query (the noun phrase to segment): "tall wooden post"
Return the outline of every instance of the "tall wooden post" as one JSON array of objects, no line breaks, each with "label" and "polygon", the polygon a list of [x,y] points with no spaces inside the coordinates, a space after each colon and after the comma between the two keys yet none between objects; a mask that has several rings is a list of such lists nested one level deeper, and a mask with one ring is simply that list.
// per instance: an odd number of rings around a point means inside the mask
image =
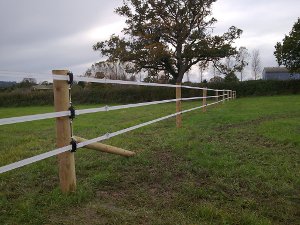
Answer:
[{"label": "tall wooden post", "polygon": [[224,105],[225,101],[225,90],[223,90],[223,102],[222,102]]},{"label": "tall wooden post", "polygon": [[[63,193],[74,192],[76,189],[76,183],[75,164],[74,153],[68,152],[58,154],[59,172],[60,186]],[[63,80],[54,80],[53,84],[54,84],[53,88],[54,92],[54,103],[55,111],[68,111],[70,106],[69,85],[67,81]],[[70,117],[60,117],[56,119],[56,141],[57,147],[62,147],[70,145],[71,140],[71,136]],[[54,75],[67,75],[68,70],[53,70],[52,73]]]},{"label": "tall wooden post", "polygon": [[231,100],[230,99],[229,96],[230,98],[230,92],[231,91],[227,90],[227,101]]},{"label": "tall wooden post", "polygon": [[[176,87],[176,100],[177,98],[176,105],[176,113],[181,112],[182,110],[181,103],[181,83],[177,83],[176,85],[180,86],[180,87]],[[181,128],[182,126],[182,115],[181,113],[177,115],[176,116],[176,126],[177,128]]]},{"label": "tall wooden post", "polygon": [[216,102],[220,101],[219,100],[219,91],[217,90],[215,91],[216,95]]},{"label": "tall wooden post", "polygon": [[207,96],[207,90],[205,87],[203,90],[203,105],[202,103],[203,107],[202,109],[204,113],[205,111],[206,113],[207,98],[206,100]]}]

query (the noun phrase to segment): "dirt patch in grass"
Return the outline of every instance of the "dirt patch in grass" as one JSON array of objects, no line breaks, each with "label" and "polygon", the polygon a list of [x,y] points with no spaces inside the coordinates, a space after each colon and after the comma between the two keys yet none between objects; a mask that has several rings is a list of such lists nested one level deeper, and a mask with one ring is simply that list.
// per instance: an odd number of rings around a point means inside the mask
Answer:
[{"label": "dirt patch in grass", "polygon": [[227,124],[216,127],[214,130],[219,131],[225,131],[229,129],[236,128],[241,128],[249,126],[256,126],[264,122],[270,121],[278,119],[283,119],[290,118],[299,117],[299,115],[294,115],[288,114],[290,115],[275,115],[263,116],[255,119],[249,120],[243,122],[231,124]]},{"label": "dirt patch in grass", "polygon": [[94,199],[88,203],[75,208],[71,207],[62,214],[56,212],[50,216],[49,221],[55,224],[119,224],[121,220],[128,223],[141,224],[151,224],[151,218],[156,218],[152,211],[162,207],[169,207],[176,195],[176,191],[180,182],[184,179],[184,172],[177,169],[177,165],[181,163],[182,159],[178,157],[170,150],[161,149],[150,154],[150,165],[145,168],[145,166],[137,165],[131,166],[122,172],[122,176],[113,186],[105,185],[96,187]]}]

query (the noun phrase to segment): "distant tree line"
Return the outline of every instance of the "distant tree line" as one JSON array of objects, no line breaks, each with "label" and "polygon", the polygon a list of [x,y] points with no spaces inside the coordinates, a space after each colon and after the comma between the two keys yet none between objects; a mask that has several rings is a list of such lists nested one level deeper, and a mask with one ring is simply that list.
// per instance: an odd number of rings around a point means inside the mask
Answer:
[{"label": "distant tree line", "polygon": [[[175,97],[175,88],[168,88],[137,86],[125,86],[106,84],[94,84],[84,88],[77,84],[74,84],[72,90],[72,101],[75,106],[81,104],[119,104],[134,103],[159,100],[172,99]],[[183,84],[188,85],[206,87],[217,89],[229,89],[236,90],[238,97],[260,96],[283,95],[300,94],[300,80],[286,81],[256,80],[258,81],[250,80],[251,81],[237,82],[215,82],[198,84],[188,83]],[[53,91],[25,91],[21,89],[15,89],[12,91],[0,91],[0,107],[17,106],[46,105],[53,105]],[[183,89],[183,97],[192,97],[201,96],[201,92],[199,90],[187,89]],[[214,92],[208,92],[208,95],[214,95]]]},{"label": "distant tree line", "polygon": [[0,89],[3,88],[11,87],[12,86],[16,85],[16,82],[6,81],[0,81]]}]

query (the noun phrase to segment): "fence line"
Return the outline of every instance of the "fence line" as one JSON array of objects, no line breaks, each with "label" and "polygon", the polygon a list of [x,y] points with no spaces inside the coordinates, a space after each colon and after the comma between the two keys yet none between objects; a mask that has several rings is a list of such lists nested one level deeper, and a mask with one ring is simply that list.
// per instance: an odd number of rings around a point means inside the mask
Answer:
[{"label": "fence line", "polygon": [[0,69],[0,76],[5,77],[9,77],[9,78],[13,77],[18,78],[40,78],[47,79],[60,80],[64,80],[68,81],[69,80],[68,76],[59,76],[50,74],[38,73],[25,72],[7,71],[1,71]]},{"label": "fence line", "polygon": [[[61,111],[59,112],[48,113],[23,116],[6,118],[0,119],[0,126],[3,125],[14,124],[18,123],[34,121],[39,120],[55,118],[67,116],[71,115],[70,111]],[[75,115],[81,115],[90,113],[103,112],[116,110],[123,109],[138,107],[152,105],[158,104],[167,103],[178,101],[178,99],[171,99],[169,100],[155,101],[149,102],[130,104],[115,106],[107,106],[96,108],[77,110],[75,111]],[[192,100],[203,99],[203,97],[194,97],[190,98],[182,98],[179,100],[184,101],[188,101]],[[207,96],[207,98],[217,98],[217,96]]]},{"label": "fence line", "polygon": [[[205,89],[209,91],[215,91],[218,89],[213,89],[197,87],[182,85],[164,84],[152,83],[140,82],[130,81],[116,80],[112,80],[104,78],[104,79],[97,78],[85,77],[78,75],[74,76],[73,77],[74,81],[88,82],[92,83],[111,84],[119,84],[128,85],[145,86],[149,86],[154,87],[152,86],[161,87],[169,87],[174,88],[179,87],[189,89],[194,89],[203,90]],[[15,72],[3,71],[0,71],[0,76],[18,77],[27,78],[45,78],[47,77],[49,79],[53,78],[55,80],[62,80],[69,81],[69,76],[65,75],[61,75],[41,74],[41,76],[40,77],[38,73]],[[229,90],[217,90],[220,91],[231,91]]]},{"label": "fence line", "polygon": [[[199,109],[203,108],[204,106],[200,106],[193,108],[189,109],[162,117],[143,123],[124,129],[112,133],[108,133],[99,137],[92,139],[89,140],[84,142],[78,143],[77,148],[81,148],[93,143],[98,142],[109,139],[116,136],[126,133],[133,130],[161,121],[177,116],[177,115],[193,111]],[[64,147],[60,148],[38,155],[22,160],[19,161],[2,167],[0,167],[0,174],[15,169],[43,160],[51,157],[71,150],[73,146],[69,145]],[[221,101],[211,103],[206,105],[207,106],[209,106],[217,104],[223,101],[224,100],[219,100]]]},{"label": "fence line", "polygon": [[134,85],[141,86],[151,86],[162,87],[181,88],[192,89],[205,90],[203,89],[210,90],[214,90],[216,89],[203,88],[190,86],[180,85],[165,84],[151,83],[140,82],[128,81],[118,80],[102,79],[85,77],[75,76],[74,79],[76,81],[89,82],[93,83],[112,84]]},{"label": "fence line", "polygon": [[17,123],[27,122],[39,120],[54,118],[62,117],[66,116],[70,116],[70,111],[62,111],[60,112],[48,113],[31,115],[25,116],[16,117],[12,117],[8,118],[0,119],[0,125],[16,124]]},{"label": "fence line", "polygon": [[[205,113],[206,107],[230,100],[236,97],[235,91],[229,90],[216,90],[214,89],[186,86],[179,84],[174,85],[170,84],[165,84],[147,83],[127,81],[92,78],[76,76],[66,70],[53,70],[52,75],[44,74],[42,76],[52,77],[54,86],[54,103],[56,112],[0,119],[0,125],[4,125],[45,119],[56,118],[57,144],[58,148],[54,150],[44,153],[1,167],[0,168],[0,174],[56,155],[59,157],[59,173],[61,188],[63,192],[75,191],[76,185],[76,180],[74,154],[77,148],[88,147],[94,149],[90,145],[96,142],[102,141],[145,126],[165,120],[172,117],[176,117],[176,121],[177,127],[181,127],[181,114],[189,112],[202,108]],[[110,84],[137,85],[142,86],[148,86],[169,87],[176,88],[176,99],[172,99],[115,106],[107,106],[89,109],[75,110],[72,105],[70,91],[73,80],[77,81]],[[77,143],[73,137],[72,121],[75,116],[91,113],[101,112],[145,106],[165,103],[176,102],[176,113],[165,116],[143,123],[95,138]],[[203,95],[202,97],[181,98],[181,88],[195,89],[201,90]],[[181,110],[181,101],[199,100],[202,99],[202,105],[197,107],[185,110]],[[21,72],[0,71],[0,76],[21,76]],[[207,91],[215,91],[216,95],[207,96]],[[38,74],[30,73],[25,77],[38,77]],[[207,104],[206,99],[216,99],[214,103]],[[218,94],[222,91],[222,95]],[[97,148],[101,150],[99,146]],[[112,148],[112,146],[107,146]]]},{"label": "fence line", "polygon": [[28,165],[48,158],[65,152],[70,151],[72,148],[71,144],[67,146],[63,147],[38,155],[22,160],[16,162],[0,167],[0,174],[3,173]]}]

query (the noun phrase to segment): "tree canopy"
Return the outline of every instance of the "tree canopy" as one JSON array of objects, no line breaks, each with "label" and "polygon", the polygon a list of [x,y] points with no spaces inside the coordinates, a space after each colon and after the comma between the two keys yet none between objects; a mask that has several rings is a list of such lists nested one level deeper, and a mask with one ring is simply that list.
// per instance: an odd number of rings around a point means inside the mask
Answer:
[{"label": "tree canopy", "polygon": [[172,76],[174,81],[181,82],[185,73],[190,70],[192,66],[200,62],[205,62],[223,58],[236,53],[236,48],[232,47],[234,40],[240,37],[242,30],[232,26],[223,35],[212,35],[213,26],[217,20],[212,17],[212,4],[217,0],[125,0],[123,6],[116,8],[116,13],[122,16],[126,17],[126,26],[123,30],[123,36],[112,35],[109,40],[98,42],[93,46],[94,50],[99,50],[103,56],[107,56],[109,61],[119,60],[123,62],[133,62],[135,72],[140,71],[144,69],[156,72],[163,71]]},{"label": "tree canopy", "polygon": [[286,35],[282,43],[278,42],[275,46],[275,50],[274,54],[276,58],[279,65],[283,65],[287,67],[291,73],[300,73],[300,19],[299,17],[297,21],[294,25],[289,35]]},{"label": "tree canopy", "polygon": [[224,78],[223,78],[219,76],[215,76],[209,80],[211,83],[220,83],[224,82]]},{"label": "tree canopy", "polygon": [[225,75],[224,81],[229,83],[230,82],[239,82],[239,80],[235,74],[234,72],[231,72]]}]

